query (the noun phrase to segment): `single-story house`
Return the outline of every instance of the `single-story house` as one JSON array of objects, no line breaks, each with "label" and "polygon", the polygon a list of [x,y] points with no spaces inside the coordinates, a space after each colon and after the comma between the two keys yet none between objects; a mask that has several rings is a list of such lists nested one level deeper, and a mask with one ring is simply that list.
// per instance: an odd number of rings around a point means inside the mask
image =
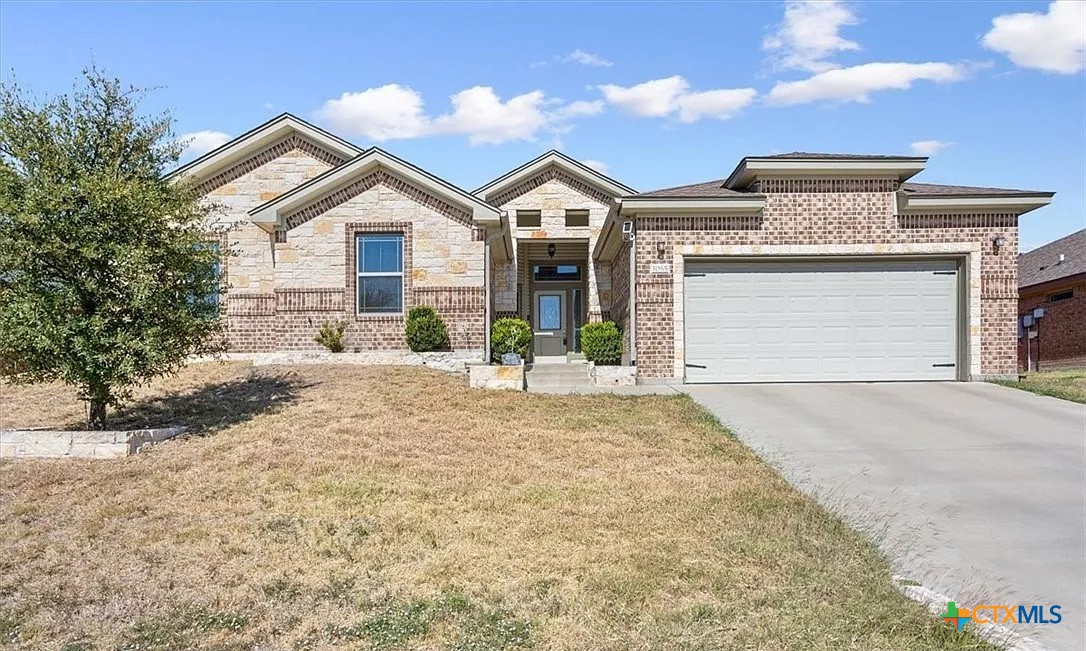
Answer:
[{"label": "single-story house", "polygon": [[905,380],[965,380],[1016,375],[1017,223],[1019,215],[1049,203],[1053,193],[912,183],[928,159],[921,157],[797,153],[743,158],[727,178],[643,193],[552,150],[468,192],[377,147],[363,149],[286,113],[178,169],[171,176],[197,184],[200,194],[226,207],[231,255],[223,264],[230,288],[224,300],[231,349],[242,352],[315,350],[314,334],[322,321],[347,319],[346,346],[353,351],[403,350],[405,313],[414,305],[434,306],[448,324],[452,347],[486,357],[490,322],[504,316],[521,316],[533,325],[535,359],[560,360],[579,351],[579,330],[586,321],[615,320],[625,335],[624,363],[634,365],[640,383]]},{"label": "single-story house", "polygon": [[1047,370],[1086,367],[1086,228],[1018,256],[1018,263],[1018,365],[1021,370]]}]

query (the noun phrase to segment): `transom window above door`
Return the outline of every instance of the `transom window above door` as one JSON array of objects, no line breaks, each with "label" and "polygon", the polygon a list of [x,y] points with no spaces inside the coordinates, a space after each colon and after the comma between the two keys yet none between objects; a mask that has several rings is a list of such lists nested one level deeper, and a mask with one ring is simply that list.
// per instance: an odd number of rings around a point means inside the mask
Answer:
[{"label": "transom window above door", "polygon": [[562,264],[552,265],[541,265],[537,264],[532,266],[533,272],[533,279],[536,281],[577,281],[581,279],[581,265],[566,265]]},{"label": "transom window above door", "polygon": [[380,234],[361,234],[357,236],[357,294],[356,298],[357,314],[378,314],[399,313],[403,312],[403,233],[382,233]]}]

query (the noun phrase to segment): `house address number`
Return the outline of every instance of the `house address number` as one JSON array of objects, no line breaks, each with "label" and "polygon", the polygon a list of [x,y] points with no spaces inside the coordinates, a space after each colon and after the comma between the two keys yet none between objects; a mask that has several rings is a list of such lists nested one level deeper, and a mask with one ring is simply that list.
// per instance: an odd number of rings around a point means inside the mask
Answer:
[{"label": "house address number", "polygon": [[671,264],[667,263],[650,263],[650,273],[657,274],[665,274],[671,272]]}]

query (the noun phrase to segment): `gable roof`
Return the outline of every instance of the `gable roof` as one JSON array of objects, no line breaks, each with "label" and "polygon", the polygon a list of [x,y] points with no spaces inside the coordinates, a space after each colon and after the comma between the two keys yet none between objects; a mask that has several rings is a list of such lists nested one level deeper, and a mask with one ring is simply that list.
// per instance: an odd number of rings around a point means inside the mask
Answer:
[{"label": "gable roof", "polygon": [[362,149],[289,113],[283,113],[169,173],[165,178],[187,177],[199,180],[206,178],[259,152],[272,144],[293,133],[301,136],[315,143],[346,160],[353,158],[362,153]]},{"label": "gable roof", "polygon": [[464,208],[477,223],[500,227],[500,211],[471,194],[424,170],[377,147],[371,147],[340,166],[333,168],[279,196],[252,209],[248,212],[251,221],[271,231],[283,215],[304,206],[342,187],[363,175],[381,168],[407,179],[441,198]]},{"label": "gable roof", "polygon": [[[1086,274],[1086,228],[1018,256],[1019,289],[1079,274]],[[1060,259],[1061,253],[1065,257],[1061,263]]]},{"label": "gable roof", "polygon": [[666,188],[640,193],[632,196],[639,197],[661,197],[684,198],[751,196],[751,192],[739,191],[724,187],[725,179],[720,179],[712,181]]},{"label": "gable roof", "polygon": [[615,197],[632,194],[637,191],[607,176],[560,152],[553,149],[474,190],[473,194],[485,200],[534,176],[551,165],[559,167],[583,180],[587,183]]}]

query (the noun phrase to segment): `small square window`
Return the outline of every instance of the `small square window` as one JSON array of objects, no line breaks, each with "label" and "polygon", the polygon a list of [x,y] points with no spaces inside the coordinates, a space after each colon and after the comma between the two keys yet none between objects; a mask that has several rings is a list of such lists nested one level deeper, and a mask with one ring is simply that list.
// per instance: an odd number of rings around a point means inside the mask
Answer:
[{"label": "small square window", "polygon": [[589,210],[579,209],[577,210],[566,210],[565,215],[565,227],[589,227]]},{"label": "small square window", "polygon": [[539,228],[541,225],[541,211],[534,211],[516,210],[517,228]]}]

